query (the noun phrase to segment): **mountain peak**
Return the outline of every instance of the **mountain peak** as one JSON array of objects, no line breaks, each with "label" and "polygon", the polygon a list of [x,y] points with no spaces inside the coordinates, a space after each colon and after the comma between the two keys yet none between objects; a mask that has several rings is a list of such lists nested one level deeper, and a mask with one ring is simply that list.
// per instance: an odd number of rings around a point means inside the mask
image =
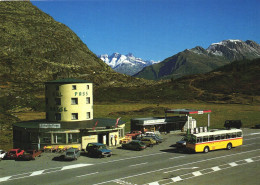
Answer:
[{"label": "mountain peak", "polygon": [[121,73],[129,75],[134,75],[145,67],[156,63],[159,63],[151,60],[150,61],[146,61],[140,58],[135,57],[132,53],[128,53],[127,55],[123,55],[118,53],[114,53],[110,56],[106,54],[104,55],[99,55],[98,57],[113,69],[118,72]]}]

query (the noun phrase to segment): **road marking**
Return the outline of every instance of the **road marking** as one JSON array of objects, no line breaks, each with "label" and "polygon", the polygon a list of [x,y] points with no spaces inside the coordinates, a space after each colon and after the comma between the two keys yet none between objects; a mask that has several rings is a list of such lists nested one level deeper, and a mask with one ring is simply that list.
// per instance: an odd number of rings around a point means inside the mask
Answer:
[{"label": "road marking", "polygon": [[148,163],[149,162],[146,162],[144,163],[137,164],[133,165],[128,166],[130,167],[139,166],[140,165],[144,165]]},{"label": "road marking", "polygon": [[99,173],[100,172],[95,172],[93,173],[86,174],[84,175],[77,176],[75,177],[80,177],[92,175]]},{"label": "road marking", "polygon": [[233,162],[228,164],[233,167],[239,165],[237,163]]},{"label": "road marking", "polygon": [[[247,153],[258,151],[260,150],[260,149],[254,149],[256,150],[252,150],[238,153],[226,155],[212,158],[210,158],[202,160],[189,163],[179,165],[166,168],[162,168],[157,170],[150,171],[138,174],[129,176],[126,176],[118,179],[123,179],[135,177],[147,174],[161,171],[169,169],[181,167],[187,165],[195,164],[198,163],[212,160],[216,159],[223,158],[236,155],[241,155]],[[92,185],[96,185],[103,184],[113,182],[115,179],[107,181],[106,181],[94,184]]]},{"label": "road marking", "polygon": [[254,161],[250,158],[244,160],[249,163],[253,162]]},{"label": "road marking", "polygon": [[217,171],[222,170],[217,166],[210,168],[214,171]]},{"label": "road marking", "polygon": [[42,174],[44,171],[45,170],[39,170],[41,171],[36,171],[31,174],[30,176],[34,176]]},{"label": "road marking", "polygon": [[159,183],[157,182],[153,182],[151,183],[147,184],[149,185],[159,185]]},{"label": "road marking", "polygon": [[189,168],[182,168],[174,170],[163,172],[166,173],[170,173],[176,171],[187,169],[195,169],[200,167],[191,167]]},{"label": "road marking", "polygon": [[10,179],[12,176],[8,176],[6,177],[0,178],[0,182],[6,181]]},{"label": "road marking", "polygon": [[170,179],[174,182],[182,181],[183,179],[179,176],[175,177]]},{"label": "road marking", "polygon": [[186,156],[181,156],[177,157],[169,158],[170,159],[175,159],[184,157]]},{"label": "road marking", "polygon": [[65,166],[60,170],[65,170],[77,168],[88,166],[92,165],[93,164],[77,164],[73,165]]},{"label": "road marking", "polygon": [[[218,166],[213,167],[204,169],[204,170],[197,171],[181,175],[171,178],[172,182],[164,183],[162,182],[164,181],[166,182],[170,179],[163,179],[155,182],[166,185],[169,184],[171,184],[175,182],[176,182],[193,178],[198,176],[210,174],[220,170],[223,170],[228,169],[237,166],[241,166],[249,163],[247,161],[257,162],[260,161],[260,156],[255,156],[257,157],[254,157],[237,161],[230,163],[221,165],[220,164],[221,168]],[[187,177],[185,176],[190,175]]]},{"label": "road marking", "polygon": [[255,132],[257,133],[252,133],[246,135],[256,135],[260,134],[260,132]]},{"label": "road marking", "polygon": [[195,176],[199,176],[203,174],[199,171],[194,171],[196,172],[192,172],[192,174]]},{"label": "road marking", "polygon": [[255,138],[243,139],[246,140],[252,140],[260,138],[260,137],[255,137]]}]

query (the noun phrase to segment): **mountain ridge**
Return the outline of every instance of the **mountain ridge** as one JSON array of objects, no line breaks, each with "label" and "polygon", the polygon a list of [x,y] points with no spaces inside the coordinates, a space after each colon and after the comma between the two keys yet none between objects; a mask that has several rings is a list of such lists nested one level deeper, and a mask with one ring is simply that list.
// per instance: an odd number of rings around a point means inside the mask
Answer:
[{"label": "mountain ridge", "polygon": [[168,58],[157,64],[146,67],[142,70],[133,76],[147,79],[151,80],[168,79],[172,78],[175,79],[187,75],[197,74],[201,73],[205,73],[215,69],[221,66],[231,63],[232,61],[246,59],[252,59],[260,57],[260,46],[256,42],[249,40],[244,42],[240,40],[223,40],[222,42],[216,43],[211,44],[207,49],[202,48],[201,46],[197,46],[191,49],[187,49],[172,56]]},{"label": "mountain ridge", "polygon": [[121,54],[116,52],[110,55],[106,54],[101,55],[97,55],[98,57],[108,65],[115,71],[120,73],[132,76],[141,70],[145,67],[156,63],[161,62],[159,61],[156,62],[152,60],[144,60],[140,58],[135,57],[132,53],[129,53],[126,55]]}]

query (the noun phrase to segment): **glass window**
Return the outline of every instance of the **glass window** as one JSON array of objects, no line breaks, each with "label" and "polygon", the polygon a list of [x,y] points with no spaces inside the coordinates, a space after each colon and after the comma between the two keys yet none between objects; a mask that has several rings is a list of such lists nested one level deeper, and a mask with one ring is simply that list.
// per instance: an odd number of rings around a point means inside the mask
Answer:
[{"label": "glass window", "polygon": [[231,136],[232,138],[236,138],[236,133],[232,133]]},{"label": "glass window", "polygon": [[90,112],[87,112],[86,118],[89,119],[90,119]]},{"label": "glass window", "polygon": [[215,135],[215,140],[220,140],[220,135]]},{"label": "glass window", "polygon": [[46,144],[50,144],[51,142],[51,134],[49,133],[41,133],[40,136],[40,142]]},{"label": "glass window", "polygon": [[226,134],[226,137],[227,139],[231,138],[231,134]]},{"label": "glass window", "polygon": [[76,85],[72,85],[72,90],[76,90],[77,89]]},{"label": "glass window", "polygon": [[212,135],[210,136],[209,137],[209,141],[213,141],[214,140],[214,136]]},{"label": "glass window", "polygon": [[55,98],[56,105],[61,105],[61,98]]},{"label": "glass window", "polygon": [[78,120],[78,113],[72,113],[72,118],[70,119],[74,120]]},{"label": "glass window", "polygon": [[89,89],[89,85],[87,85],[86,87],[87,91]]},{"label": "glass window", "polygon": [[202,137],[198,137],[197,139],[197,143],[201,143],[202,141]]},{"label": "glass window", "polygon": [[71,104],[74,105],[78,104],[78,98],[71,98]]},{"label": "glass window", "polygon": [[60,119],[61,121],[61,114],[60,113],[56,113],[55,116],[55,120],[59,121]]},{"label": "glass window", "polygon": [[222,134],[221,137],[221,139],[226,139],[226,134]]},{"label": "glass window", "polygon": [[64,133],[54,133],[53,136],[53,143],[58,144],[56,143],[61,143],[65,144],[66,142],[66,134]]},{"label": "glass window", "polygon": [[90,104],[90,97],[87,97],[86,100],[86,104]]},{"label": "glass window", "polygon": [[237,137],[242,137],[242,132],[238,132],[237,135]]},{"label": "glass window", "polygon": [[203,138],[203,142],[207,142],[208,140],[208,136],[204,136]]},{"label": "glass window", "polygon": [[79,133],[69,133],[68,136],[68,142],[71,143],[79,143]]}]

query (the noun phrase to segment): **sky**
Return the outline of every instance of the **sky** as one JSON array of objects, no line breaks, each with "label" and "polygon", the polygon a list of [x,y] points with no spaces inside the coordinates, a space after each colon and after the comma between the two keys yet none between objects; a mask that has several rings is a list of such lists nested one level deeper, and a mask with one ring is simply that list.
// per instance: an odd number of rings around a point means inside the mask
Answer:
[{"label": "sky", "polygon": [[260,0],[31,0],[32,4],[51,16],[57,21],[63,23],[76,33],[92,52],[98,55],[102,54],[106,54],[110,55],[116,52],[123,54],[133,53],[137,57],[147,60],[161,61],[178,53],[186,49],[190,49],[197,46],[201,46],[206,49],[212,44],[228,39],[253,40],[260,44]]}]

